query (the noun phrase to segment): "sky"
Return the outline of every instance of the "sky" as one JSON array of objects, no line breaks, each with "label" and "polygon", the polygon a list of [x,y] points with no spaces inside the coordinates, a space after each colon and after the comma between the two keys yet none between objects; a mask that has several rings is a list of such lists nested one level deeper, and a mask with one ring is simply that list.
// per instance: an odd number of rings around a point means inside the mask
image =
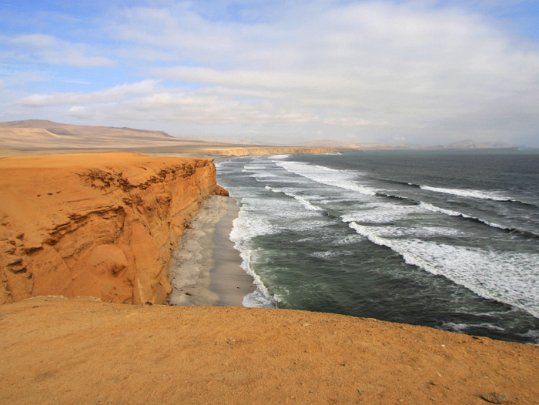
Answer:
[{"label": "sky", "polygon": [[172,135],[191,138],[277,144],[307,144],[321,142],[340,144],[374,143],[420,145],[437,145],[467,140],[539,147],[539,1],[520,0],[300,1],[260,0],[242,1],[101,0],[69,2],[62,0],[0,0],[0,122],[33,118],[81,124],[123,126],[166,131]]}]

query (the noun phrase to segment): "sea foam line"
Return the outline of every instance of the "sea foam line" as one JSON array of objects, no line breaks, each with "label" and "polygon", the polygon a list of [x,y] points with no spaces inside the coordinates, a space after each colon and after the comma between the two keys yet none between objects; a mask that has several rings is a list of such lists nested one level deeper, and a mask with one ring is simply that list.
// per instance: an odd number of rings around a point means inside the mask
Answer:
[{"label": "sea foam line", "polygon": [[480,218],[473,216],[468,215],[460,212],[448,209],[441,208],[426,202],[420,201],[418,205],[422,208],[432,212],[436,212],[455,217],[459,217],[464,219],[469,220],[489,226],[498,229],[502,230],[509,233],[516,233],[525,236],[535,238],[539,238],[539,234],[524,230],[512,227],[508,227],[484,220]]},{"label": "sea foam line", "polygon": [[[499,254],[483,251],[479,249],[458,247],[419,240],[396,240],[378,236],[372,227],[361,225],[355,222],[348,222],[349,227],[375,244],[386,247],[400,255],[408,265],[412,265],[430,273],[443,276],[455,283],[465,287],[478,295],[520,308],[539,319],[539,276],[534,275],[532,268],[534,263],[539,261],[539,255],[528,255],[510,255],[506,258]],[[511,261],[516,258],[521,260],[516,266]]]},{"label": "sea foam line", "polygon": [[353,173],[329,168],[324,166],[307,164],[306,163],[291,161],[274,161],[276,165],[281,167],[291,173],[305,177],[318,183],[336,187],[352,191],[358,192],[362,194],[372,196],[376,195],[376,191],[375,189],[357,184],[353,179],[356,175]]},{"label": "sea foam line", "polygon": [[286,195],[295,199],[303,205],[307,210],[314,211],[325,211],[320,207],[316,206],[311,203],[306,199],[298,195],[279,189],[271,187],[267,185],[264,188],[275,193],[281,193]]},{"label": "sea foam line", "polygon": [[[251,257],[252,251],[247,245],[249,239],[255,235],[248,236],[244,230],[246,225],[241,223],[246,222],[245,218],[246,214],[245,209],[241,206],[238,216],[233,222],[233,226],[229,236],[229,238],[234,244],[234,248],[239,252],[242,259],[241,266],[244,271],[251,276],[256,287],[255,291],[244,296],[242,303],[243,306],[248,307],[274,307],[274,300],[258,274],[252,269],[251,262]],[[247,225],[249,230],[253,228]]]},{"label": "sea foam line", "polygon": [[511,197],[508,197],[496,192],[490,192],[482,190],[466,189],[447,188],[435,187],[424,185],[420,185],[420,189],[424,190],[454,195],[462,197],[468,197],[480,199],[497,201],[506,202],[519,202]]}]

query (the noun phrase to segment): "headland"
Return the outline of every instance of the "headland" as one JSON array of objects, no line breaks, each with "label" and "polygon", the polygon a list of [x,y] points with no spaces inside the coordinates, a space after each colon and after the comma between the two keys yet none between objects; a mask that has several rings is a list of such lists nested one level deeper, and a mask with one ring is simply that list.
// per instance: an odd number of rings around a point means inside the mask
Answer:
[{"label": "headland", "polygon": [[[492,403],[533,404],[539,396],[539,348],[408,325],[336,315],[283,310],[198,306],[189,305],[238,305],[250,286],[250,278],[242,273],[228,237],[234,214],[234,201],[212,196],[227,194],[216,183],[215,165],[208,155],[233,156],[248,154],[299,153],[298,149],[213,145],[177,146],[169,153],[199,156],[191,157],[150,156],[134,153],[96,153],[101,146],[80,145],[84,153],[73,154],[56,144],[41,155],[28,155],[28,150],[8,143],[19,139],[13,130],[0,147],[13,157],[0,158],[0,304],[0,351],[0,403],[216,403],[418,403],[477,404]],[[176,142],[158,134],[141,133],[136,147],[149,153],[167,150],[153,142]],[[73,128],[49,128],[36,134],[58,143],[62,136],[79,137]],[[176,251],[186,268],[178,274],[168,273]],[[159,305],[169,300],[186,306]],[[171,282],[179,284],[173,294]],[[302,152],[317,152],[308,147]]]}]

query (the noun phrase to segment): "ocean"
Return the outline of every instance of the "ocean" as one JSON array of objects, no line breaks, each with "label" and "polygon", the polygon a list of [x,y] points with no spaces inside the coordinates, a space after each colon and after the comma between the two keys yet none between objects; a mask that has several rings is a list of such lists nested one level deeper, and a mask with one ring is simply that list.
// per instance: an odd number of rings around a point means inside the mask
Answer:
[{"label": "ocean", "polygon": [[372,151],[313,155],[283,155],[229,159],[218,163],[218,179],[238,202],[240,210],[230,236],[241,256],[243,268],[254,277],[258,290],[244,298],[244,306],[273,307],[337,313],[426,326],[513,341],[539,343],[539,153],[499,152]]}]

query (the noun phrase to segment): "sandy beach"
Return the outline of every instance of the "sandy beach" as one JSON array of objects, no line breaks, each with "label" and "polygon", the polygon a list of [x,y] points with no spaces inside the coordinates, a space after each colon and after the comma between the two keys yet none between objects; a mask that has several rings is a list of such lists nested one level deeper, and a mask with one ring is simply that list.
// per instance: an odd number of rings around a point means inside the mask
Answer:
[{"label": "sandy beach", "polygon": [[235,200],[229,197],[212,196],[204,201],[196,217],[190,224],[183,237],[179,249],[174,252],[170,270],[172,281],[173,290],[169,297],[168,302],[174,305],[188,305],[207,306],[212,305],[241,306],[243,297],[254,290],[253,279],[241,269],[241,259],[229,238],[233,220],[237,217],[238,209]]}]

